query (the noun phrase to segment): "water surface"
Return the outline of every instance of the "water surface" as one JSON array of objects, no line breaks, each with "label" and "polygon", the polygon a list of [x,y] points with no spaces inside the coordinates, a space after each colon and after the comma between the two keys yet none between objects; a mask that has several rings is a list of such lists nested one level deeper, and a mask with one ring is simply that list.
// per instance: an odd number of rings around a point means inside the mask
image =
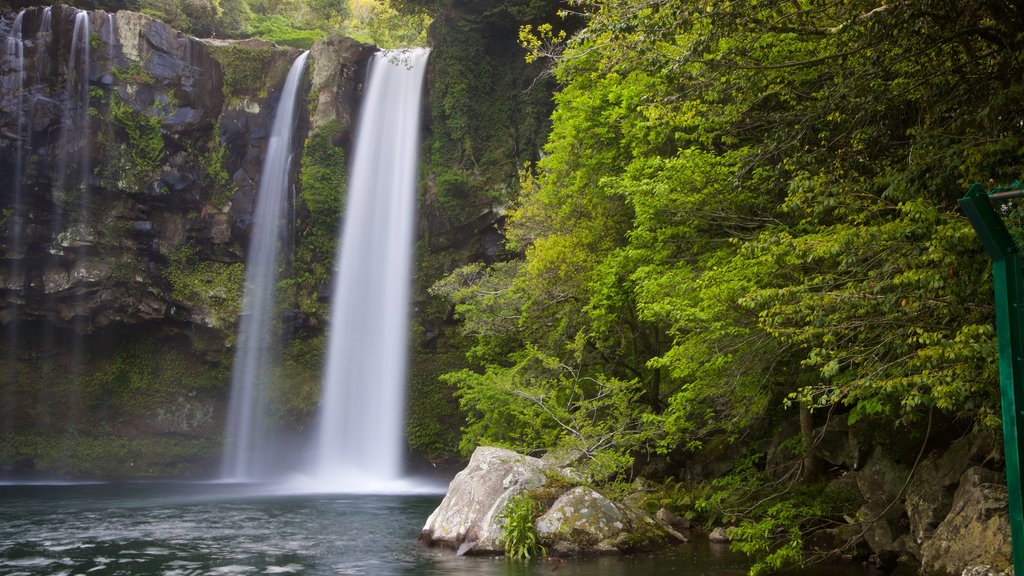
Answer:
[{"label": "water surface", "polygon": [[[527,563],[491,557],[454,557],[449,551],[426,548],[415,540],[428,515],[440,501],[441,496],[319,495],[285,495],[261,486],[222,484],[119,483],[79,485],[0,485],[0,575],[164,575],[169,576],[257,574],[352,575],[498,575],[519,576],[549,574],[577,576],[744,575],[748,564],[744,557],[702,541],[683,545],[663,554],[546,561]],[[840,565],[803,573],[809,576],[869,576],[857,566]]]}]

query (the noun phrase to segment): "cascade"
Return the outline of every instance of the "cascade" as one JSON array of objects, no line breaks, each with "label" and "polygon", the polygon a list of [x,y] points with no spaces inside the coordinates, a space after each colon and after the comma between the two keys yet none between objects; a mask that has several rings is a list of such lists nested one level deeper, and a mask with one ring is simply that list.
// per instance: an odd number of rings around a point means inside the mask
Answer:
[{"label": "cascade", "polygon": [[[14,92],[16,115],[16,124],[13,183],[12,190],[12,212],[8,229],[8,277],[10,282],[24,283],[23,276],[23,260],[24,256],[23,235],[24,217],[23,194],[23,174],[25,139],[24,90],[24,44],[22,36],[24,9],[14,17],[9,35],[6,39],[6,58],[17,78],[15,84]],[[5,427],[12,424],[16,408],[9,392],[17,382],[16,361],[18,350],[19,306],[17,301],[13,300],[6,304],[10,306],[12,316],[7,325],[4,336],[5,340],[7,374],[4,375],[5,381],[3,403],[4,411],[0,420]]]},{"label": "cascade", "polygon": [[322,385],[322,397],[311,472],[313,488],[325,491],[375,492],[394,491],[402,476],[404,399],[418,154],[420,100],[425,66],[429,53],[425,48],[406,51],[382,52],[374,56],[359,118],[351,168],[346,209],[340,237],[336,275],[332,298],[327,360]]},{"label": "cascade", "polygon": [[268,371],[278,346],[273,325],[279,246],[287,224],[288,185],[291,168],[293,134],[300,94],[299,90],[308,52],[304,52],[295,60],[287,77],[276,113],[261,173],[248,254],[242,316],[240,320],[232,377],[231,392],[222,466],[222,477],[231,480],[253,480],[265,477],[276,456],[268,453]]},{"label": "cascade", "polygon": [[[83,224],[87,222],[88,210],[89,138],[88,125],[90,46],[89,13],[79,10],[75,15],[72,39],[65,78],[67,95],[67,102],[64,109],[61,128],[60,155],[57,177],[58,190],[65,201],[72,199],[72,187],[77,187],[79,206],[81,210],[78,220]],[[74,174],[71,166],[74,161]]]}]

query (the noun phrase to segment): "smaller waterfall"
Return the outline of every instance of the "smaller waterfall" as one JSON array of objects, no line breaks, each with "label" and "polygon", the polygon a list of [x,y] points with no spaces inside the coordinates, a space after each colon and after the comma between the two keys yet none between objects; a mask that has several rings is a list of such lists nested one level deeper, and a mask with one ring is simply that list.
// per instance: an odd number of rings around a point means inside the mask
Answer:
[{"label": "smaller waterfall", "polygon": [[13,72],[16,77],[14,96],[14,107],[16,111],[14,170],[12,177],[12,212],[9,230],[10,238],[9,244],[11,252],[10,274],[9,278],[13,280],[21,277],[20,265],[23,254],[22,238],[24,219],[23,192],[24,186],[24,157],[27,144],[27,129],[25,119],[25,104],[24,93],[25,69],[23,27],[24,9],[15,16],[10,33],[6,40],[6,51],[7,61],[11,62]]},{"label": "smaller waterfall", "polygon": [[65,75],[66,102],[62,115],[59,158],[56,177],[56,202],[66,209],[77,195],[79,212],[77,220],[83,225],[87,222],[88,211],[89,139],[88,124],[90,45],[89,14],[79,10],[75,15],[72,39]]},{"label": "smaller waterfall", "polygon": [[107,13],[107,27],[105,40],[107,48],[107,52],[106,57],[109,70],[108,74],[109,76],[106,81],[113,82],[115,63],[115,57],[116,31],[114,13]]},{"label": "smaller waterfall", "polygon": [[278,250],[282,237],[282,230],[287,230],[286,215],[296,113],[299,103],[299,90],[308,52],[304,52],[294,62],[286,80],[275,117],[261,174],[249,248],[242,316],[240,320],[222,465],[222,477],[231,480],[253,480],[267,477],[274,456],[268,453],[267,423],[268,407],[268,371],[278,345],[273,324],[275,308],[274,294],[277,282]]},{"label": "smaller waterfall", "polygon": [[404,399],[418,154],[420,99],[428,50],[377,53],[373,58],[357,130],[331,308],[329,340],[312,474],[312,488],[327,491],[382,492],[402,490],[404,441]]},{"label": "smaller waterfall", "polygon": [[[24,13],[23,9],[14,18],[10,32],[6,40],[6,56],[17,78],[15,83],[16,131],[15,138],[14,169],[12,176],[12,210],[8,227],[8,277],[10,283],[24,285],[23,257],[25,249],[23,245],[24,208],[23,204],[24,156],[26,133],[24,107],[24,44],[22,34]],[[6,327],[4,347],[6,351],[5,363],[7,370],[4,379],[3,412],[0,416],[0,422],[4,427],[4,432],[8,432],[17,410],[11,392],[17,381],[17,367],[19,315],[18,295],[14,295],[12,301],[5,303],[13,314]]]}]

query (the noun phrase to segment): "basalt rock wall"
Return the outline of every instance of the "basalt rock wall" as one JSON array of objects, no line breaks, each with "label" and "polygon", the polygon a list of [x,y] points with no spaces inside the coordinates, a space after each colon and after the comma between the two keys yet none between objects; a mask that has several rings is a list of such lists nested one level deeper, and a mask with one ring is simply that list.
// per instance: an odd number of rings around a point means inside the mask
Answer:
[{"label": "basalt rock wall", "polygon": [[[136,12],[81,12],[66,5],[4,13],[0,22],[0,384],[0,471],[99,476],[176,475],[193,473],[216,459],[235,332],[241,308],[245,262],[259,176],[282,84],[299,50],[261,41],[200,40]],[[308,135],[327,123],[339,134],[348,134],[355,117],[368,60],[375,47],[333,37],[313,47],[305,83],[308,115],[301,114],[295,143],[295,186]],[[296,199],[281,234],[292,254],[305,237],[312,208]],[[325,144],[343,161],[349,141],[340,136]],[[319,294],[299,281],[290,289]],[[299,316],[297,330],[317,320]]]}]

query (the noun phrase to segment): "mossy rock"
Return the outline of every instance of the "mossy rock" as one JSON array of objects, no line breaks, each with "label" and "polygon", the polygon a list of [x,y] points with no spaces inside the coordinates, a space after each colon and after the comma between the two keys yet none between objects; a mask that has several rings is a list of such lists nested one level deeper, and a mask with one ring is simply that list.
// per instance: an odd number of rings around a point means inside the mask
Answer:
[{"label": "mossy rock", "polygon": [[673,539],[670,534],[655,520],[648,515],[615,502],[589,487],[578,486],[560,496],[548,510],[537,519],[536,527],[541,543],[551,552],[562,554],[624,553],[662,548]]}]

